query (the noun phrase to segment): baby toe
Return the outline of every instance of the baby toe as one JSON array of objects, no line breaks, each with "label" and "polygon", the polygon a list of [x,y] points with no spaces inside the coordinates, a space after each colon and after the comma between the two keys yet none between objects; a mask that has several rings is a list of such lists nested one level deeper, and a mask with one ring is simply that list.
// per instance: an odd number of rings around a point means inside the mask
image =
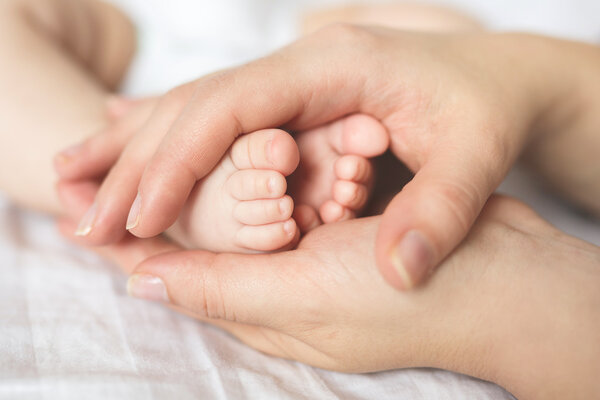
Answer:
[{"label": "baby toe", "polygon": [[276,199],[284,196],[287,189],[287,182],[284,176],[279,172],[272,170],[263,170],[248,169],[238,171],[231,175],[227,182],[227,189],[234,198],[241,201],[245,201],[263,199]]},{"label": "baby toe", "polygon": [[293,217],[302,233],[306,233],[320,225],[321,223],[319,216],[317,212],[314,208],[310,206],[305,204],[301,204],[296,206],[293,212]]},{"label": "baby toe", "polygon": [[248,225],[263,225],[277,222],[286,221],[291,217],[294,208],[291,196],[285,196],[279,199],[265,199],[239,202],[234,209],[234,216],[240,223]]},{"label": "baby toe", "polygon": [[383,154],[387,149],[389,145],[389,135],[386,129],[381,122],[372,117],[362,114],[354,114],[340,121],[343,125],[341,131],[341,146],[343,154],[353,154],[368,157],[373,157]]},{"label": "baby toe", "polygon": [[351,219],[355,217],[355,213],[347,208],[332,200],[329,200],[322,205],[319,210],[321,218],[324,223],[332,223],[345,220]]},{"label": "baby toe", "polygon": [[363,157],[354,155],[347,155],[339,158],[334,165],[336,177],[341,180],[352,181],[365,184],[371,182],[373,177],[373,168],[371,162],[367,159]]},{"label": "baby toe", "polygon": [[292,173],[298,165],[299,161],[299,152],[296,143],[292,137],[284,131],[277,129],[267,129],[254,132],[243,136],[232,145],[231,152],[231,158],[235,166],[240,170],[247,169],[269,169],[277,171],[286,176]]},{"label": "baby toe", "polygon": [[352,210],[356,210],[364,206],[367,200],[367,189],[364,185],[355,183],[356,182],[339,180],[333,183],[333,199],[339,204]]},{"label": "baby toe", "polygon": [[244,225],[237,233],[236,240],[236,245],[249,249],[259,251],[272,251],[280,249],[292,242],[297,235],[298,229],[294,219],[288,219],[287,221],[259,226]]}]

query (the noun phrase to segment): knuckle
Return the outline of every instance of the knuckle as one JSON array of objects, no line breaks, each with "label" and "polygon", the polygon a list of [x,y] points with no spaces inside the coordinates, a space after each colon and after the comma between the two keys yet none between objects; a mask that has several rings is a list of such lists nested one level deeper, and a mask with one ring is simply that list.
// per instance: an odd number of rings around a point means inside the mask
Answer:
[{"label": "knuckle", "polygon": [[355,41],[364,39],[368,31],[363,27],[345,22],[337,22],[325,26],[317,31],[315,36],[324,37],[328,40],[333,41],[350,42],[354,43]]},{"label": "knuckle", "polygon": [[189,84],[184,84],[171,89],[164,94],[159,101],[162,106],[170,109],[173,108],[182,108],[188,101],[190,97],[192,92],[193,86]]},{"label": "knuckle", "polygon": [[246,65],[233,69],[218,71],[202,78],[195,82],[194,89],[194,96],[200,98],[215,98],[224,94],[231,88],[235,86],[238,74],[246,68]]},{"label": "knuckle", "polygon": [[311,48],[320,48],[329,52],[334,48],[339,57],[351,57],[353,63],[358,54],[373,54],[373,49],[378,47],[377,35],[369,28],[344,22],[337,22],[326,26],[307,36],[305,39]]},{"label": "knuckle", "polygon": [[[203,317],[214,319],[226,319],[230,316],[227,309],[224,295],[223,282],[216,275],[215,270],[219,263],[222,256],[214,253],[206,262],[206,268],[203,268],[197,273],[201,274],[197,282],[197,286],[192,292],[195,301],[193,303],[193,311]],[[195,267],[193,260],[189,260],[190,267]]]},{"label": "knuckle", "polygon": [[437,185],[436,189],[432,196],[440,203],[449,214],[454,223],[459,227],[462,232],[467,232],[470,228],[480,209],[484,202],[483,198],[480,194],[480,190],[472,184],[461,182],[444,182]]}]

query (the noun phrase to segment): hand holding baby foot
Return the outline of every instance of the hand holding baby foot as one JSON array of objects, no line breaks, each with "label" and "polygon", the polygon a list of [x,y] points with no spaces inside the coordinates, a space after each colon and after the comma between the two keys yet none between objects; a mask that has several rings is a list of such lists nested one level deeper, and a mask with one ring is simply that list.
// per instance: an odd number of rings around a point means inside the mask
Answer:
[{"label": "hand holding baby foot", "polygon": [[237,137],[245,133],[280,126],[296,131],[311,129],[353,113],[365,113],[382,122],[391,138],[391,149],[416,175],[388,207],[380,226],[376,250],[378,264],[387,280],[395,286],[407,288],[417,284],[463,239],[489,196],[500,182],[526,143],[538,120],[569,84],[562,64],[554,61],[552,48],[565,45],[557,41],[524,35],[467,34],[439,36],[341,25],[322,30],[266,58],[180,86],[161,98],[147,122],[129,143],[103,184],[92,212],[94,224],[87,233],[91,241],[105,243],[122,233],[128,219],[130,232],[141,237],[152,236],[168,228],[177,218],[195,184],[210,172]]},{"label": "hand holding baby foot", "polygon": [[[292,243],[298,236],[296,225],[291,216],[294,208],[292,199],[285,194],[287,186],[285,177],[294,171],[298,163],[298,149],[293,139],[285,132],[278,130],[264,130],[243,136],[233,144],[230,150],[208,176],[197,183],[177,222],[168,233],[171,237],[190,247],[221,251],[241,252],[254,251],[270,251],[280,249]],[[130,102],[128,111],[122,109],[114,127],[85,141],[76,151],[89,155],[86,159],[77,158],[75,163],[57,160],[57,167],[63,169],[63,174],[72,178],[73,185],[63,184],[61,191],[74,187],[79,191],[90,186],[89,180],[104,175],[131,136],[148,115],[147,108],[155,104],[149,100]],[[84,216],[76,234],[80,236],[87,234],[89,229],[86,225],[92,221]]]},{"label": "hand holding baby foot", "polygon": [[[289,191],[292,197],[285,195],[287,183],[285,177],[293,171],[298,162],[298,147],[286,132],[274,130],[248,134],[236,141],[228,153],[206,178],[197,183],[177,222],[168,232],[171,237],[190,247],[221,251],[243,252],[248,250],[271,251],[287,246],[297,235],[294,220],[289,219],[293,211],[301,230],[305,232],[321,224],[317,209],[325,223],[350,218],[363,207],[368,199],[373,178],[370,161],[366,158],[381,154],[388,147],[388,136],[381,124],[372,118],[364,115],[353,115],[322,127],[297,134],[302,165],[291,179],[292,187]],[[111,99],[106,107],[114,126],[76,146],[77,151],[87,155],[72,162],[63,162],[70,150],[56,160],[57,168],[73,182],[81,183],[104,176],[127,142],[142,125],[156,99]],[[78,235],[87,234],[89,219],[85,218],[77,231]],[[294,208],[294,201],[299,201],[300,205]]]},{"label": "hand holding baby foot", "polygon": [[[599,392],[597,372],[600,350],[597,345],[600,322],[597,316],[600,294],[597,289],[600,278],[598,248],[557,231],[524,205],[508,198],[496,197],[490,199],[467,239],[443,262],[444,266],[428,286],[418,291],[400,293],[385,284],[375,269],[373,241],[380,217],[366,218],[321,226],[303,237],[296,251],[265,255],[217,254],[204,251],[185,251],[158,238],[140,239],[131,236],[118,244],[99,250],[134,276],[129,280],[128,291],[135,296],[164,302],[228,331],[245,343],[265,353],[296,360],[322,368],[353,372],[362,372],[415,366],[439,367],[471,375],[498,383],[520,398],[596,398]],[[63,198],[76,209],[81,209],[82,190],[63,193]],[[63,220],[60,231],[72,235],[73,226]]]}]

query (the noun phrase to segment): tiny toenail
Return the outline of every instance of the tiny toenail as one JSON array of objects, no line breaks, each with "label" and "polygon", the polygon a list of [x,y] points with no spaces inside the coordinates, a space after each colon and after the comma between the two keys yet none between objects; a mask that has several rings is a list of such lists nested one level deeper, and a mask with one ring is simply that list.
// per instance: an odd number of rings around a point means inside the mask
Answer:
[{"label": "tiny toenail", "polygon": [[282,198],[279,202],[279,210],[281,215],[285,215],[287,211],[287,202],[286,198]]},{"label": "tiny toenail", "polygon": [[87,236],[91,231],[96,218],[97,212],[97,205],[95,202],[88,210],[82,218],[75,232],[75,236]]},{"label": "tiny toenail", "polygon": [[276,190],[277,182],[277,178],[273,177],[268,179],[267,186],[268,192],[271,194],[275,192]]},{"label": "tiny toenail", "polygon": [[288,221],[284,223],[283,227],[284,231],[289,235],[291,235],[295,232],[294,231],[295,224],[293,220],[288,220]]}]

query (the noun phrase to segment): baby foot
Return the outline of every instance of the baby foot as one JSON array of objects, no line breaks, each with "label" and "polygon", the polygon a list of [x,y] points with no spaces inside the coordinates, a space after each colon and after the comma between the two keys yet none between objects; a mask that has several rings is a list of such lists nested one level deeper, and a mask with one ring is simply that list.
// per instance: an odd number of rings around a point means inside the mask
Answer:
[{"label": "baby foot", "polygon": [[374,118],[363,114],[355,114],[327,125],[299,133],[295,137],[300,153],[300,166],[289,179],[290,192],[296,204],[294,218],[303,233],[319,225],[321,221],[327,223],[353,218],[364,208],[369,198],[373,180],[373,167],[368,159],[382,154],[387,150],[389,143],[389,136],[384,126]]},{"label": "baby foot", "polygon": [[299,158],[298,149],[293,138],[284,131],[273,129],[254,132],[240,137],[208,176],[196,184],[177,222],[168,232],[174,239],[190,247],[205,249],[217,252],[237,252],[270,251],[278,250],[292,244],[300,236],[295,221],[291,218],[294,207],[292,198],[285,194],[287,187],[286,176],[292,173],[298,164]]}]

